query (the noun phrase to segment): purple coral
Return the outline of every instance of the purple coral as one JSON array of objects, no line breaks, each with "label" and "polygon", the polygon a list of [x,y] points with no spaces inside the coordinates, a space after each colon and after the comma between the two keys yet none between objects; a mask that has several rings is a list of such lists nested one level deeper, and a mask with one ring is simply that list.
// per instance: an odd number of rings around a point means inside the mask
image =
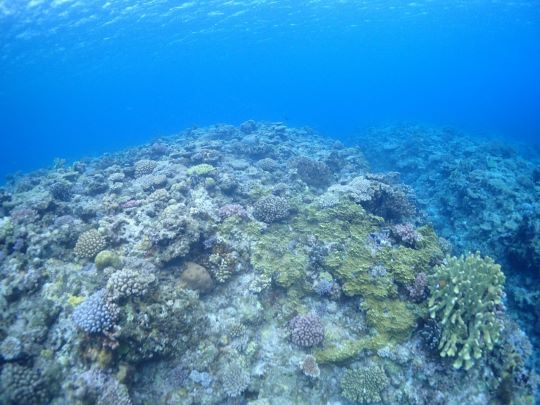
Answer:
[{"label": "purple coral", "polygon": [[406,246],[413,247],[422,240],[422,235],[418,233],[414,226],[409,223],[404,224],[399,224],[394,226],[392,230],[393,236]]},{"label": "purple coral", "polygon": [[237,216],[243,218],[247,217],[247,212],[241,205],[237,204],[226,204],[219,209],[219,215],[221,219],[225,219],[233,216]]},{"label": "purple coral", "polygon": [[428,279],[426,273],[420,272],[422,273],[418,273],[414,281],[411,285],[407,286],[407,289],[409,293],[409,297],[412,301],[417,302],[421,302],[427,298],[427,291]]},{"label": "purple coral", "polygon": [[119,310],[117,305],[108,299],[105,290],[99,290],[75,308],[72,318],[77,327],[84,332],[92,334],[101,333],[110,330],[115,324]]},{"label": "purple coral", "polygon": [[320,375],[320,370],[316,361],[315,357],[311,355],[306,355],[306,356],[303,360],[300,365],[300,367],[303,373],[307,376],[314,379],[318,378]]},{"label": "purple coral", "polygon": [[307,315],[296,315],[289,323],[289,327],[291,335],[291,339],[294,344],[304,347],[311,347],[319,344],[323,341],[325,333],[324,327],[319,317],[314,314],[309,314]]}]

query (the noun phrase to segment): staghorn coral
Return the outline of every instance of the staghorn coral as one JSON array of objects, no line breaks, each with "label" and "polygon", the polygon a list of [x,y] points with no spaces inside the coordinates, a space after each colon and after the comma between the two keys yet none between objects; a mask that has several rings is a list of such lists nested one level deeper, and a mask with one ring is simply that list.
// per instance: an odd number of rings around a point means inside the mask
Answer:
[{"label": "staghorn coral", "polygon": [[90,230],[81,234],[78,239],[74,249],[74,252],[78,257],[92,259],[107,246],[105,240],[97,230]]},{"label": "staghorn coral", "polygon": [[364,404],[377,403],[382,401],[381,394],[385,387],[388,383],[388,379],[384,371],[379,366],[370,366],[372,367],[350,369],[346,371],[342,378],[340,383],[342,392],[342,396],[348,400]]},{"label": "staghorn coral", "polygon": [[470,369],[483,354],[492,350],[500,335],[502,327],[497,312],[502,309],[503,288],[505,277],[499,266],[489,257],[483,258],[477,253],[448,258],[444,264],[437,266],[435,274],[431,277],[431,297],[429,301],[429,309],[431,317],[438,320],[442,328],[442,334],[439,346],[440,356],[455,358],[453,367]]}]

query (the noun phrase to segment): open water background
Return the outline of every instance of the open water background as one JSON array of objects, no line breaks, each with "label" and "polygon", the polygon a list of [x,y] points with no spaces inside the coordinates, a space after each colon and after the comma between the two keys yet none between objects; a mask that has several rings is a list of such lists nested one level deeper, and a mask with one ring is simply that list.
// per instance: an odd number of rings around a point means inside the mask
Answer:
[{"label": "open water background", "polygon": [[236,124],[248,119],[283,121],[290,125],[307,125],[334,137],[349,139],[368,127],[405,122],[454,127],[480,135],[496,135],[534,146],[540,137],[540,4],[536,1],[382,1],[255,1],[67,0],[0,0],[0,175],[50,165],[55,156],[70,159],[116,150],[189,127],[224,122]]}]

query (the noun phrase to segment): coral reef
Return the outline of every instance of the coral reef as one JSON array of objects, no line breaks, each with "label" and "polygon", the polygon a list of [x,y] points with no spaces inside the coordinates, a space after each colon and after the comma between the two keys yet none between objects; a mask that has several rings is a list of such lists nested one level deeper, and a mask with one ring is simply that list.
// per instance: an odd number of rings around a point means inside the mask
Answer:
[{"label": "coral reef", "polygon": [[[248,121],[238,127],[223,125],[190,129],[137,147],[12,178],[0,191],[0,352],[2,403],[105,404],[178,404],[361,403],[440,404],[529,403],[536,388],[528,340],[503,309],[502,280],[495,264],[480,257],[443,260],[451,249],[419,209],[411,189],[401,184],[398,173],[372,172],[360,148],[325,138],[306,128],[289,128],[283,124]],[[534,241],[534,214],[520,234]],[[522,305],[530,305],[536,298],[521,292]],[[466,262],[478,268],[474,273],[458,271]],[[463,362],[457,370],[452,362]]]}]

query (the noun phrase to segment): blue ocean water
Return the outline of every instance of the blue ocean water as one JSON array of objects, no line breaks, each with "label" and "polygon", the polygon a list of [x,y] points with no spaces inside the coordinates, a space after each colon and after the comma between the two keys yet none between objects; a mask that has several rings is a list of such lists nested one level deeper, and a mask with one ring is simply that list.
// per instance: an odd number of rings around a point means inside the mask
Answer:
[{"label": "blue ocean water", "polygon": [[336,0],[279,1],[273,0],[0,0],[0,404],[365,404],[532,404],[540,401],[540,47],[540,5],[537,1],[475,0]]},{"label": "blue ocean water", "polygon": [[292,125],[307,125],[334,137],[349,139],[368,126],[407,121],[452,126],[475,133],[492,134],[527,142],[538,142],[540,127],[540,7],[536,1],[285,1],[183,1],[133,0],[101,1],[81,0],[1,0],[0,11],[0,175],[50,165],[54,157],[72,159],[114,150],[188,127],[223,122],[237,124],[247,119],[280,120]]}]

